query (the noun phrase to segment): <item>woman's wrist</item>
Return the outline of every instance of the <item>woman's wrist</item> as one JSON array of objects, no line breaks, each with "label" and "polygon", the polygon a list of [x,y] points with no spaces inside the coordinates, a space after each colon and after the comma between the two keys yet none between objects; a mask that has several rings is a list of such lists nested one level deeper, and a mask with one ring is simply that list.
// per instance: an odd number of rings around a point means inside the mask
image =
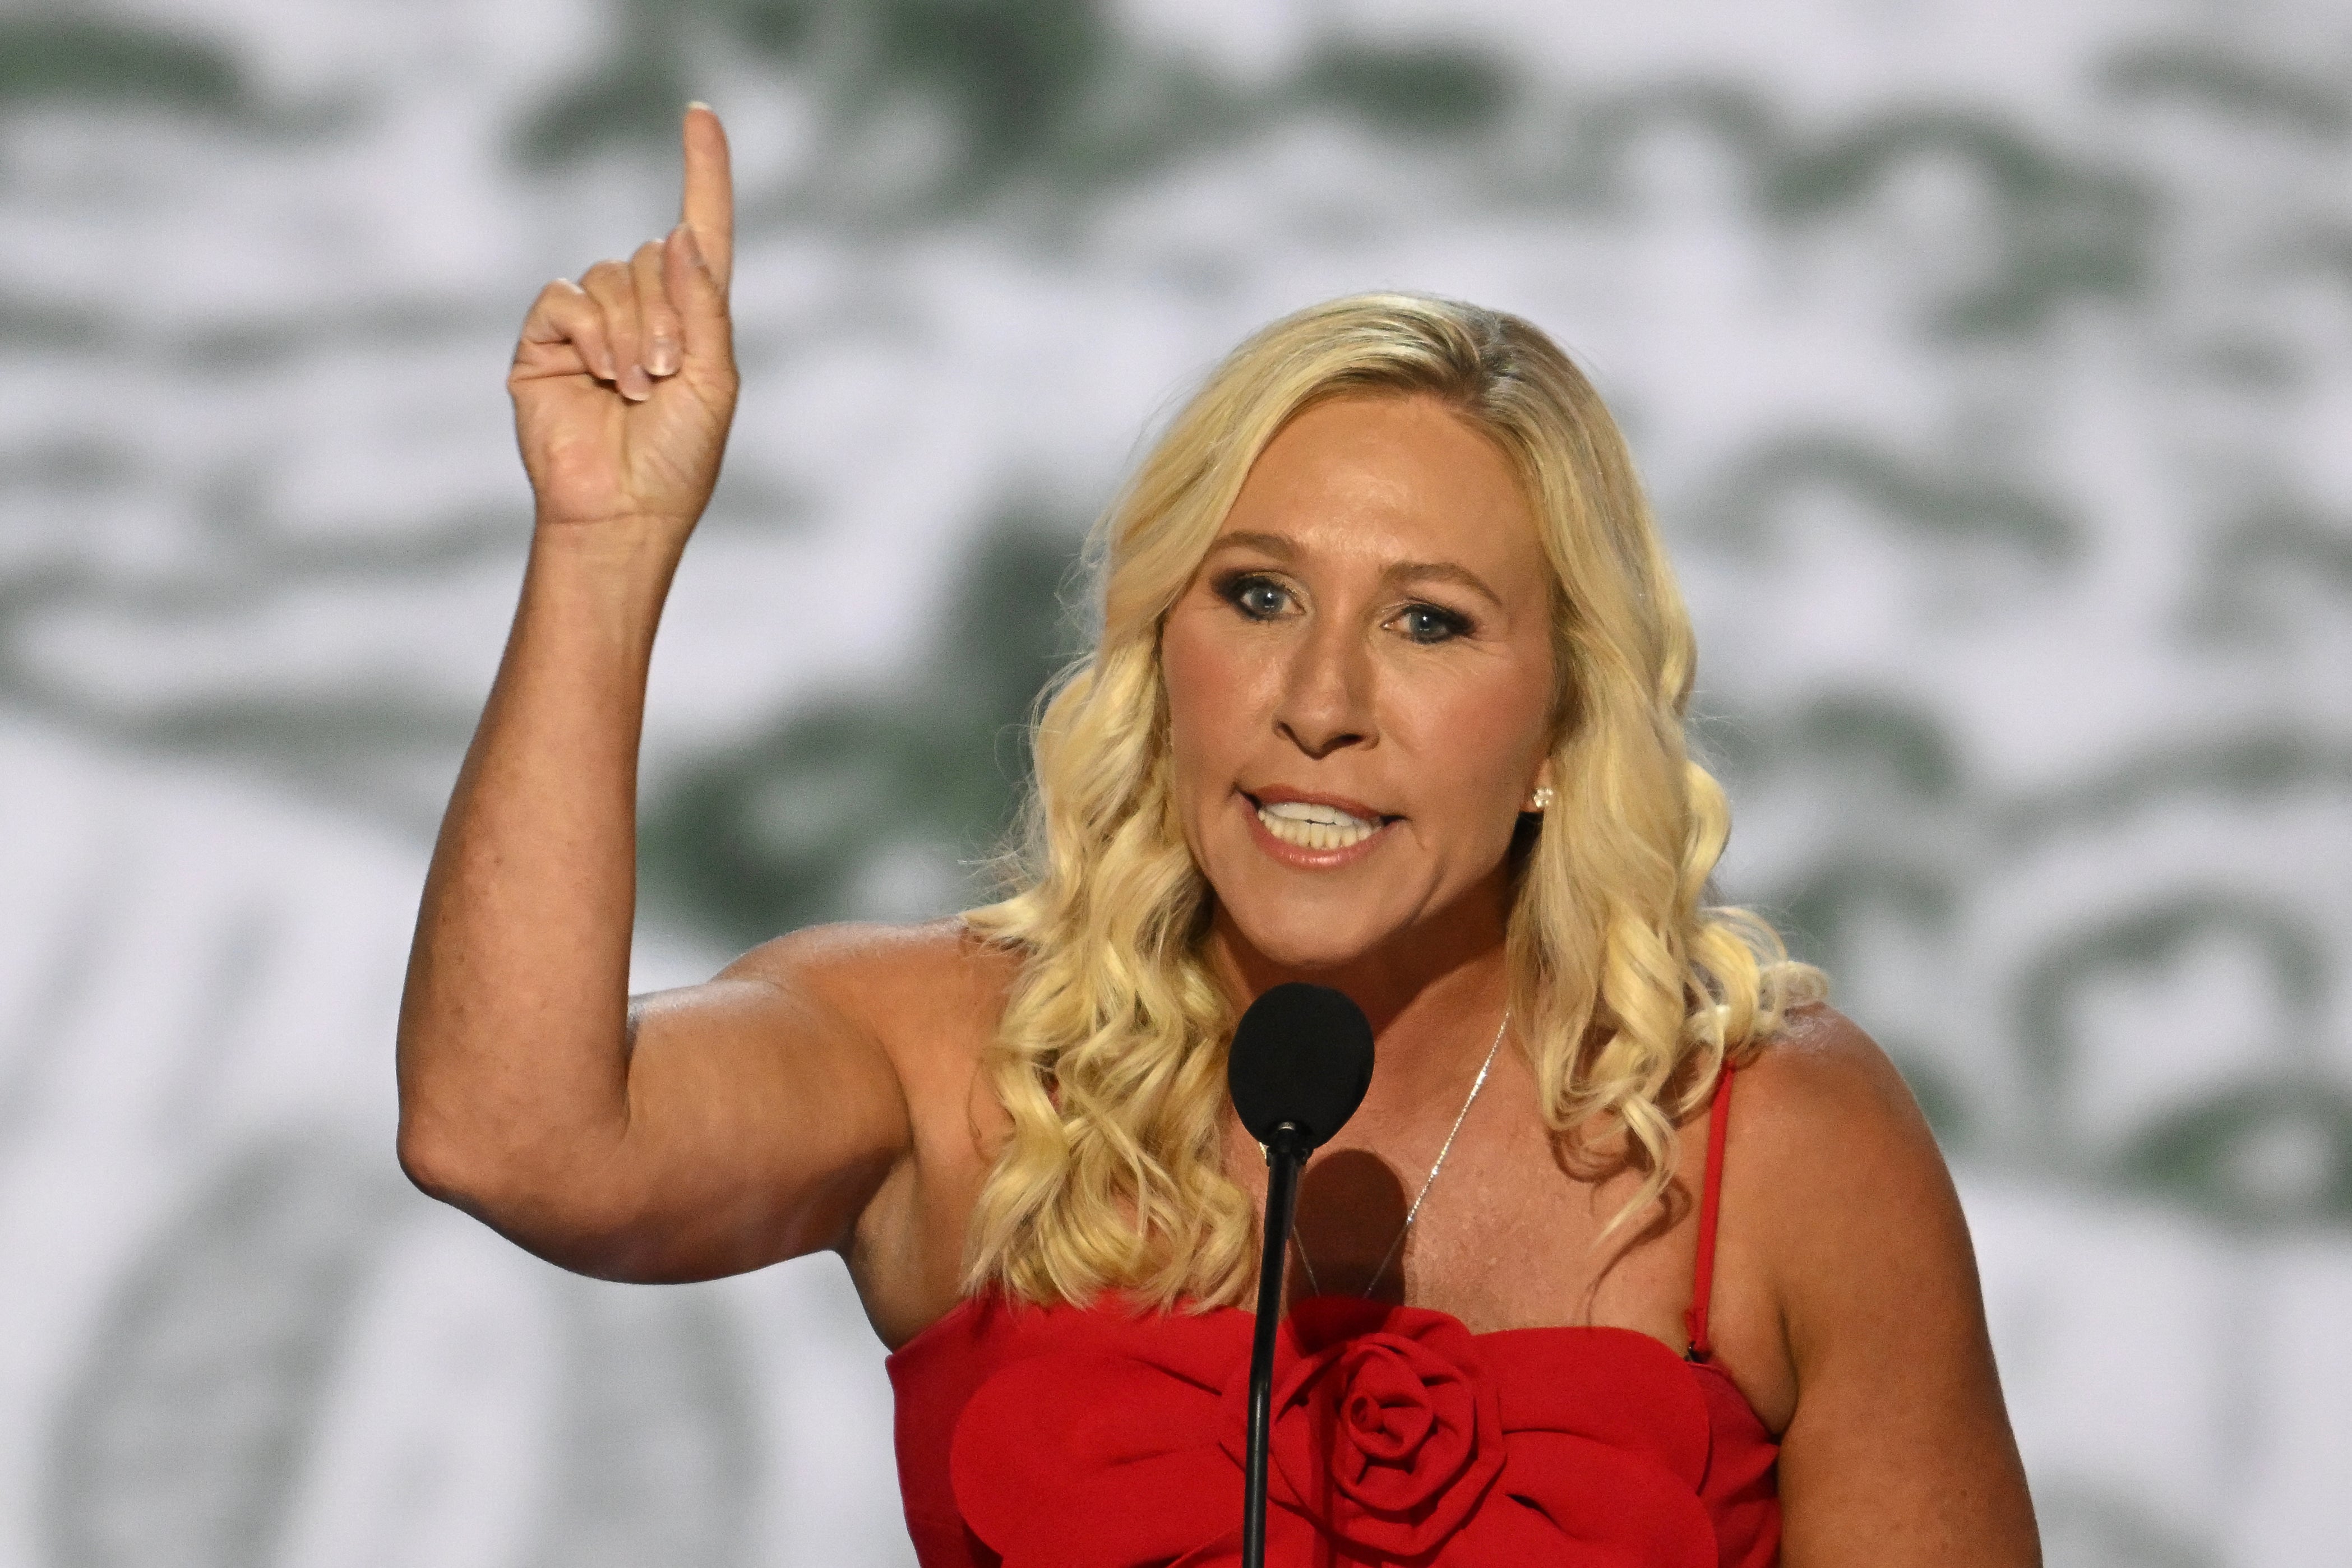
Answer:
[{"label": "woman's wrist", "polygon": [[581,612],[630,642],[649,641],[694,523],[690,520],[646,517],[612,519],[592,524],[539,521],[531,539],[524,597],[569,619]]},{"label": "woman's wrist", "polygon": [[633,513],[585,521],[553,516],[542,507],[534,517],[532,550],[556,552],[585,562],[627,570],[667,559],[672,565],[697,524],[697,516],[677,517],[649,513]]}]

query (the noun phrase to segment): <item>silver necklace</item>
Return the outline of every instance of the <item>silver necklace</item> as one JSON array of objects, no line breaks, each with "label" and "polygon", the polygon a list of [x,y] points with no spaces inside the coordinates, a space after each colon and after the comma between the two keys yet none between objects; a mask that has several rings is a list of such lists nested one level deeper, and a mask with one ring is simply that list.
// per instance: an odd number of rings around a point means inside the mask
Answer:
[{"label": "silver necklace", "polygon": [[[1360,1295],[1369,1300],[1398,1254],[1423,1204],[1444,1165],[1460,1128],[1486,1082],[1508,1025],[1510,1014],[1507,1008],[1480,1070],[1396,1236]],[[1311,1291],[1318,1295],[1323,1294],[1302,1237],[1294,1229],[1292,1239]]]}]

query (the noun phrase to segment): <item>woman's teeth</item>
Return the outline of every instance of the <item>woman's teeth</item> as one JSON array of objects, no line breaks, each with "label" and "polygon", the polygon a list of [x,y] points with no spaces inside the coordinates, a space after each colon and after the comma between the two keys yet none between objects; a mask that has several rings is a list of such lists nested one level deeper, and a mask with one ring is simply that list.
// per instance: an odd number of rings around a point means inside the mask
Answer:
[{"label": "woman's teeth", "polygon": [[1257,817],[1270,833],[1286,843],[1311,850],[1340,850],[1357,845],[1380,829],[1380,823],[1366,821],[1334,807],[1303,800],[1257,804]]}]

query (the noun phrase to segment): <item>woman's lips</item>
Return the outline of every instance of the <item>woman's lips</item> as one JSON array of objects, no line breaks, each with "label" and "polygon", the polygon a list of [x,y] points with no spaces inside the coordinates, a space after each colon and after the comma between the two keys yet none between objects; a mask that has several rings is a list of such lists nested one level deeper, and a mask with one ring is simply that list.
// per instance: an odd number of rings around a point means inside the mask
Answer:
[{"label": "woman's lips", "polygon": [[[1261,814],[1261,800],[1238,790],[1235,799],[1245,814],[1252,837],[1258,848],[1279,862],[1302,870],[1333,870],[1356,862],[1371,853],[1399,818],[1377,816],[1352,805],[1338,806],[1339,811],[1376,823],[1354,841],[1341,846],[1314,847],[1287,841],[1269,828]],[[1311,799],[1286,792],[1270,797],[1265,803],[1281,803]]]},{"label": "woman's lips", "polygon": [[1259,809],[1293,804],[1327,807],[1366,822],[1378,824],[1391,820],[1391,816],[1358,800],[1331,794],[1305,792],[1286,786],[1269,784],[1240,790],[1242,794]]}]

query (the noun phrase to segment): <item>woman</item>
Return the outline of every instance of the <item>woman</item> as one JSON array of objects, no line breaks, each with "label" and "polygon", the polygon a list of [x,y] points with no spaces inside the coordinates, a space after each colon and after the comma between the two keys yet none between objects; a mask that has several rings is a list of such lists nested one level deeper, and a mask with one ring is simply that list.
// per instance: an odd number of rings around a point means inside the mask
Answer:
[{"label": "woman", "polygon": [[1239,1524],[1237,1434],[1263,1166],[1223,1094],[1223,1046],[1240,1009],[1269,985],[1303,977],[1346,990],[1374,1022],[1379,1065],[1361,1111],[1308,1169],[1293,1255],[1297,1295],[1279,1370],[1271,1556],[1282,1562],[2015,1564],[2037,1557],[2030,1506],[1991,1362],[1965,1227],[1935,1146],[1896,1074],[1759,924],[1697,903],[1727,831],[1721,794],[1682,748],[1692,643],[1619,436],[1586,382],[1539,333],[1511,318],[1412,296],[1342,300],[1276,324],[1237,351],[1178,420],[1105,522],[1103,639],[1042,710],[1032,856],[1008,900],[930,926],[808,930],[756,948],[709,984],[629,1001],[635,759],[647,660],[669,576],[714,481],[736,394],[727,312],[732,214],[722,131],[698,105],[687,115],[685,219],[667,238],[541,294],[509,378],[538,523],[511,642],[451,804],[424,900],[401,1030],[402,1161],[417,1183],[562,1266],[620,1281],[709,1279],[825,1248],[841,1251],[892,1361],[908,1517],[925,1563],[1224,1562]]}]

